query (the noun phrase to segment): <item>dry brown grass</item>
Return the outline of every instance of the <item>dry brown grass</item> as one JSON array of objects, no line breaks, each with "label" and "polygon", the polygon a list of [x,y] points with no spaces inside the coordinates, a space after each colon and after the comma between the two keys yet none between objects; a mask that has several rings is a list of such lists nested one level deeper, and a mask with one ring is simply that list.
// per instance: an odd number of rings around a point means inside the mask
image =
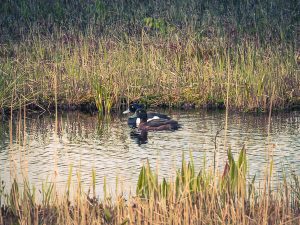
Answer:
[{"label": "dry brown grass", "polygon": [[[194,170],[193,161],[187,163],[183,160],[181,169],[177,171],[174,180],[168,181],[164,179],[160,182],[157,173],[153,172],[148,164],[142,167],[137,186],[137,192],[135,196],[125,197],[121,195],[112,197],[106,193],[106,199],[96,199],[95,186],[95,173],[92,171],[92,193],[83,191],[80,176],[73,191],[70,192],[70,181],[68,179],[66,193],[57,192],[53,183],[45,183],[40,193],[41,197],[39,201],[34,187],[32,187],[25,181],[21,188],[17,182],[13,183],[10,190],[6,195],[1,188],[1,199],[5,200],[1,210],[0,221],[4,224],[300,224],[300,195],[299,177],[293,174],[288,181],[284,179],[279,185],[273,188],[267,176],[262,188],[257,189],[257,183],[253,180],[249,182],[246,178],[247,168],[245,150],[241,150],[238,160],[234,160],[230,152],[228,156],[228,163],[222,175],[209,170],[196,173]],[[273,173],[269,170],[268,175]]]}]

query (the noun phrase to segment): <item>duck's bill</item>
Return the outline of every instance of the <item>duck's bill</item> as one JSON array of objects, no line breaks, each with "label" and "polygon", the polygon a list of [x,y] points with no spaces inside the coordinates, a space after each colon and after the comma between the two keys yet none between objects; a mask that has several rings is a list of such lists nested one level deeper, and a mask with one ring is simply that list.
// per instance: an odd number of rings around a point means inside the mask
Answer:
[{"label": "duck's bill", "polygon": [[128,108],[127,110],[123,112],[123,114],[127,114],[131,112],[130,111]]}]

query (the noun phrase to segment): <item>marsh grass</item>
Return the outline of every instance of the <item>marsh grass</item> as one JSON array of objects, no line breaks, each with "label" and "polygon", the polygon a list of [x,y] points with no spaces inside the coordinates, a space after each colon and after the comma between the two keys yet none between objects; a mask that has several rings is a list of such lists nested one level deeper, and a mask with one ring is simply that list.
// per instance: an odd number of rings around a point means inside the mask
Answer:
[{"label": "marsh grass", "polygon": [[247,159],[246,149],[242,148],[238,156],[234,156],[229,148],[224,169],[220,171],[220,167],[207,167],[204,159],[201,171],[197,171],[193,157],[191,152],[188,161],[183,153],[181,167],[175,171],[170,167],[170,177],[160,177],[157,170],[151,168],[150,163],[146,162],[140,169],[134,194],[125,193],[119,186],[117,177],[115,191],[110,192],[105,178],[103,183],[103,197],[100,198],[96,184],[97,174],[102,172],[92,169],[90,185],[83,181],[78,170],[74,179],[73,166],[70,164],[69,173],[66,179],[65,189],[58,189],[55,177],[55,167],[51,179],[47,179],[39,186],[34,186],[28,182],[26,170],[26,156],[23,152],[26,147],[26,127],[22,121],[26,119],[26,114],[20,110],[15,134],[19,150],[24,159],[20,161],[21,176],[17,177],[17,172],[12,170],[11,177],[12,183],[8,186],[0,181],[0,200],[1,204],[0,219],[1,224],[300,224],[300,197],[299,176],[292,172],[290,175],[285,175],[278,184],[272,181],[274,177],[272,159],[265,170],[265,176],[258,182],[255,177],[249,177],[248,172],[251,163]]},{"label": "marsh grass", "polygon": [[[144,103],[155,105],[180,106],[184,103],[194,103],[198,106],[221,107],[226,103],[228,109],[254,110],[263,111],[273,108],[287,108],[299,104],[299,51],[297,47],[297,36],[299,16],[299,3],[295,1],[266,0],[258,1],[127,1],[87,1],[85,5],[78,1],[42,1],[4,0],[0,8],[0,109],[19,110],[21,117],[32,106],[45,110],[56,110],[56,117],[58,108],[70,108],[85,104],[94,103],[101,114],[108,114],[111,110],[120,108],[123,103],[138,99]],[[236,161],[228,150],[228,160],[223,173],[206,169],[196,172],[192,160],[188,163],[182,157],[182,168],[176,171],[174,178],[161,178],[147,164],[142,167],[134,197],[110,196],[104,183],[104,199],[98,199],[95,186],[96,170],[91,173],[91,193],[83,190],[81,178],[79,172],[75,189],[71,193],[71,166],[65,194],[58,191],[54,181],[45,181],[40,190],[29,184],[24,170],[23,186],[13,175],[11,187],[4,188],[4,182],[0,186],[0,224],[231,224],[300,224],[300,198],[299,177],[293,174],[274,189],[270,183],[272,176],[272,162],[267,170],[263,189],[257,189],[255,177],[248,180],[246,174],[247,168],[246,153],[244,148]],[[21,138],[23,132],[25,137],[26,126],[19,123],[16,128],[21,152],[25,151],[26,140]],[[11,145],[13,134],[10,128]],[[41,202],[36,196],[41,193]]]},{"label": "marsh grass", "polygon": [[[297,22],[299,18],[299,4],[294,1],[261,1],[257,4],[253,1],[246,1],[242,3],[238,1],[191,1],[149,2],[131,1],[124,4],[118,1],[90,1],[83,5],[76,1],[34,2],[36,1],[5,1],[1,13],[2,33],[0,71],[3,76],[1,80],[0,103],[2,108],[11,107],[11,103],[20,100],[26,104],[34,105],[45,110],[55,108],[55,98],[59,108],[70,108],[91,103],[95,104],[101,114],[119,108],[122,103],[138,99],[143,102],[154,105],[180,106],[184,103],[193,103],[199,106],[223,108],[228,96],[231,109],[266,111],[269,107],[270,97],[274,88],[274,109],[296,107],[299,103],[299,52],[297,48]],[[227,84],[225,80],[229,77]]]},{"label": "marsh grass", "polygon": [[[228,89],[228,97],[231,108],[246,110],[267,110],[270,103],[270,97],[274,88],[274,108],[287,108],[299,97],[299,72],[297,64],[296,53],[292,48],[287,47],[283,49],[277,46],[257,47],[254,43],[248,42],[230,48],[226,43],[213,43],[209,40],[199,42],[192,37],[184,42],[173,37],[162,40],[158,40],[144,33],[142,41],[132,37],[125,41],[115,41],[111,39],[88,37],[82,36],[72,43],[55,40],[40,39],[32,41],[27,40],[25,49],[18,43],[15,47],[15,58],[2,58],[3,71],[7,74],[13,74],[12,70],[22,72],[23,82],[19,83],[9,76],[3,81],[7,87],[2,92],[1,103],[2,107],[8,107],[11,103],[6,100],[15,89],[15,98],[20,98],[27,104],[32,102],[45,108],[55,105],[55,96],[53,90],[56,89],[58,105],[78,105],[88,102],[95,102],[99,111],[108,113],[113,108],[119,108],[124,99],[128,101],[138,99],[145,103],[157,105],[179,106],[184,103],[194,103],[199,106],[203,106],[211,104],[222,105],[226,102]],[[228,72],[228,88],[225,82]],[[57,87],[54,85],[57,78]]]},{"label": "marsh grass", "polygon": [[[142,166],[137,184],[136,195],[125,197],[121,195],[112,196],[106,191],[104,199],[99,199],[95,190],[96,170],[91,172],[91,186],[92,191],[84,192],[79,174],[76,181],[73,185],[69,177],[65,193],[58,192],[52,182],[43,183],[41,191],[32,186],[25,179],[21,187],[15,179],[7,193],[1,188],[0,198],[3,202],[1,210],[1,220],[3,224],[102,224],[225,224],[298,224],[300,219],[300,200],[299,177],[293,173],[274,189],[271,184],[266,181],[266,188],[257,188],[257,183],[254,178],[247,179],[248,163],[246,157],[246,152],[243,148],[235,161],[231,151],[228,152],[228,161],[222,173],[214,172],[204,167],[199,173],[195,168],[192,156],[190,156],[190,161],[186,162],[183,155],[181,168],[176,171],[174,178],[159,178],[158,174],[152,170],[149,164]],[[42,200],[37,200],[37,191],[42,195]],[[74,186],[74,190],[70,192],[70,186]],[[72,174],[72,166],[69,173]],[[272,174],[272,170],[266,172]],[[103,188],[106,190],[106,183]]]}]

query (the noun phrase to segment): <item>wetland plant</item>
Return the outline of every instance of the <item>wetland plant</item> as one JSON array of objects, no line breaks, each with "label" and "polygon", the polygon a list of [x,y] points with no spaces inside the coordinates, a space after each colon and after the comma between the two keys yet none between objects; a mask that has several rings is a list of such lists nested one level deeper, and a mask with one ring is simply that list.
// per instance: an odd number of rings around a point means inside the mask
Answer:
[{"label": "wetland plant", "polygon": [[[38,106],[44,109],[52,109],[54,105],[62,106],[77,106],[83,103],[95,103],[101,115],[119,107],[125,98],[128,102],[139,99],[145,103],[155,105],[180,106],[185,103],[191,103],[208,108],[223,107],[228,98],[231,109],[258,111],[267,111],[273,94],[274,110],[299,106],[299,52],[297,48],[297,22],[299,18],[299,4],[295,1],[263,0],[255,5],[255,1],[190,1],[171,1],[171,3],[151,1],[130,1],[125,4],[118,1],[110,1],[104,0],[90,1],[83,5],[78,0],[45,2],[20,0],[12,1],[5,0],[1,8],[0,57],[0,85],[8,88],[0,89],[0,108],[9,108],[12,103],[21,102]],[[21,75],[23,82],[16,82]],[[228,86],[224,81],[228,77]]]},{"label": "wetland plant", "polygon": [[[8,194],[1,192],[1,196],[6,196],[2,206],[0,217],[2,224],[94,224],[145,224],[145,222],[152,224],[243,224],[280,224],[285,223],[298,225],[300,212],[299,207],[299,176],[291,174],[291,179],[285,181],[275,189],[258,188],[254,177],[248,181],[246,152],[243,147],[236,161],[228,150],[228,159],[223,174],[214,171],[204,167],[200,172],[196,172],[192,156],[190,154],[190,161],[186,162],[183,155],[181,168],[175,172],[175,178],[161,180],[156,172],[151,169],[149,162],[142,166],[137,182],[136,195],[127,197],[120,195],[113,197],[107,192],[105,180],[104,185],[105,198],[101,199],[96,197],[96,175],[94,169],[91,174],[92,197],[89,191],[85,193],[82,188],[80,173],[77,173],[77,181],[71,194],[70,190],[71,180],[69,179],[66,193],[59,193],[52,184],[44,185],[41,191],[43,201],[38,201],[36,197],[36,188],[30,186],[26,180],[22,186],[15,179]],[[271,179],[266,179],[264,183],[268,183]]]}]

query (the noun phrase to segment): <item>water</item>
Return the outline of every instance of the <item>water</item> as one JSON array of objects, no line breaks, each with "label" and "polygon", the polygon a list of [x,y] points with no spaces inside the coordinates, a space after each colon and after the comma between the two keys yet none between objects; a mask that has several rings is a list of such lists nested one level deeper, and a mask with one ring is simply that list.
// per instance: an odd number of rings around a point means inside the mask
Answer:
[{"label": "water", "polygon": [[[96,184],[98,193],[102,194],[103,182],[105,176],[109,190],[114,191],[118,182],[118,190],[134,191],[139,172],[142,165],[148,160],[153,168],[159,172],[160,177],[169,178],[173,176],[176,168],[180,168],[183,152],[187,159],[191,151],[198,171],[205,166],[212,169],[214,165],[214,153],[216,147],[218,152],[216,159],[218,169],[222,171],[227,158],[224,149],[224,130],[220,130],[225,125],[225,113],[197,111],[189,112],[179,111],[167,112],[183,126],[180,130],[173,132],[166,131],[148,133],[147,140],[141,140],[132,134],[132,130],[127,125],[127,117],[122,115],[113,116],[110,120],[99,121],[97,116],[92,116],[76,112],[59,114],[56,129],[54,116],[48,115],[36,116],[26,118],[25,143],[23,137],[24,121],[15,119],[12,126],[12,140],[10,137],[8,121],[3,121],[0,130],[1,139],[0,146],[0,176],[8,185],[12,176],[28,176],[30,182],[40,188],[42,182],[55,180],[59,188],[65,190],[67,180],[72,166],[73,182],[80,178],[86,188],[90,187],[93,167],[96,173]],[[289,175],[291,170],[300,175],[300,119],[300,112],[272,115],[270,134],[268,138],[268,115],[230,114],[228,120],[227,146],[231,147],[235,157],[244,144],[246,146],[249,165],[249,180],[255,173],[259,179],[264,176],[269,154],[273,152],[274,158],[275,177],[280,179],[285,171]],[[219,132],[215,147],[215,136]],[[20,146],[20,142],[26,144]]]}]

